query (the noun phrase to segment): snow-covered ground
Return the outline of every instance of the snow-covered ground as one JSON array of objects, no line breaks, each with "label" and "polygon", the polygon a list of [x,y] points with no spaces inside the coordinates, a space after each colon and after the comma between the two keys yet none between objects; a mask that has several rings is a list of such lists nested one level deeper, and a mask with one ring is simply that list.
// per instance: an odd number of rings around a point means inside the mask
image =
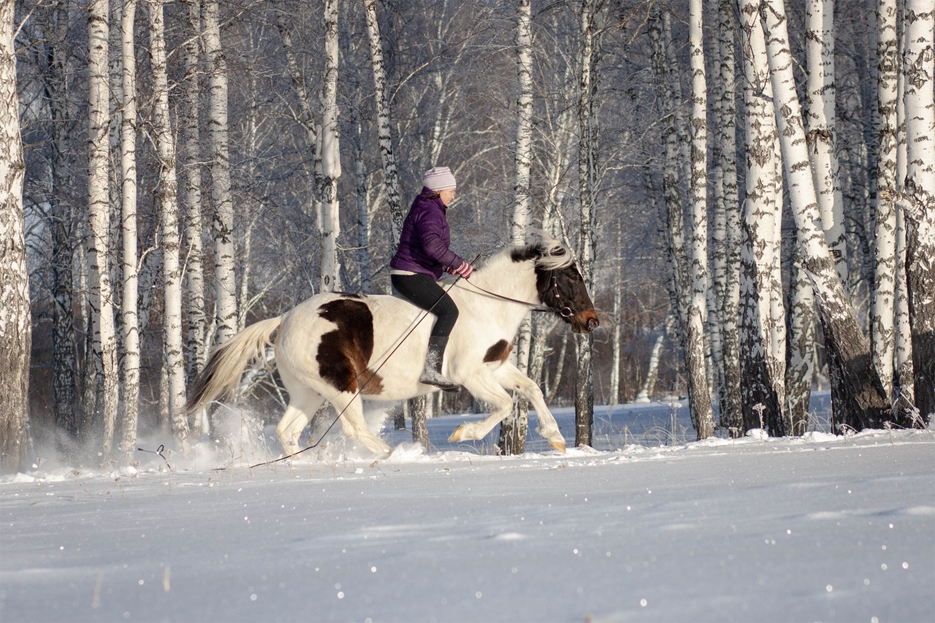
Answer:
[{"label": "snow-covered ground", "polygon": [[[658,404],[599,409],[596,420],[595,450],[546,451],[532,432],[530,454],[507,458],[488,454],[494,439],[453,447],[444,441],[460,418],[431,419],[432,452],[424,456],[405,431],[384,433],[398,449],[386,460],[372,461],[336,436],[322,452],[309,452],[299,461],[249,469],[249,463],[276,456],[259,430],[232,419],[225,449],[201,448],[193,460],[167,454],[172,470],[156,455],[141,453],[139,471],[77,470],[47,461],[31,472],[0,480],[0,621],[36,621],[876,621],[935,621],[935,434],[931,431],[872,431],[840,438],[814,431],[803,438],[687,441],[684,406]],[[570,410],[557,413],[570,445]]]}]

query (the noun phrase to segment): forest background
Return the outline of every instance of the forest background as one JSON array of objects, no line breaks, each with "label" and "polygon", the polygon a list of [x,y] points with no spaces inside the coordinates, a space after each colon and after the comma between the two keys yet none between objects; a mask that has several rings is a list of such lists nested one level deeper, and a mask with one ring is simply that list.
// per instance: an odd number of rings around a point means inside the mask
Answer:
[{"label": "forest background", "polygon": [[[389,292],[388,266],[406,207],[430,166],[450,166],[458,179],[458,198],[449,213],[455,251],[483,256],[541,229],[572,248],[603,321],[591,336],[572,336],[556,319],[536,315],[521,331],[515,350],[519,365],[542,387],[550,403],[577,406],[577,444],[589,444],[593,405],[687,394],[698,438],[765,427],[774,435],[802,434],[809,428],[808,394],[817,384],[831,386],[834,430],[926,425],[935,407],[935,102],[933,91],[935,1],[927,0],[774,0],[561,2],[401,1],[249,2],[122,0],[2,1],[0,38],[5,152],[3,200],[3,389],[1,462],[5,470],[25,463],[33,446],[53,444],[74,460],[132,462],[138,435],[161,431],[183,450],[197,434],[210,433],[209,418],[180,415],[186,391],[212,348],[258,318],[272,317],[319,291]],[[259,365],[244,379],[241,394],[273,419],[286,400],[274,376]],[[464,392],[411,404],[414,434],[421,416],[475,408]],[[522,452],[526,421],[522,407],[501,429],[500,451]]]}]

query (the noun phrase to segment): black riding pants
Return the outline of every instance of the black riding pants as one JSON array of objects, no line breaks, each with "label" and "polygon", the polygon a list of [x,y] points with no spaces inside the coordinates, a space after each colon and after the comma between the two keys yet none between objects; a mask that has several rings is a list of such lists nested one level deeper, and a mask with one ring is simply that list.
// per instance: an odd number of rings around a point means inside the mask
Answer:
[{"label": "black riding pants", "polygon": [[420,274],[412,275],[391,275],[391,282],[394,289],[401,295],[420,308],[428,311],[438,317],[431,331],[431,337],[448,337],[458,317],[459,313],[456,305],[447,293],[428,275]]}]

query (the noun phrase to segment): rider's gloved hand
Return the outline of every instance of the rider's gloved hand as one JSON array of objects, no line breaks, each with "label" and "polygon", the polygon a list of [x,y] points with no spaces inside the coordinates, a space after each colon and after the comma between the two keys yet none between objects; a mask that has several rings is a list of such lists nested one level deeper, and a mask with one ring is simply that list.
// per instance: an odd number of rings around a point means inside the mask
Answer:
[{"label": "rider's gloved hand", "polygon": [[472,265],[467,262],[462,261],[461,265],[458,267],[449,271],[451,274],[462,277],[468,279],[472,274],[474,269],[473,269]]}]

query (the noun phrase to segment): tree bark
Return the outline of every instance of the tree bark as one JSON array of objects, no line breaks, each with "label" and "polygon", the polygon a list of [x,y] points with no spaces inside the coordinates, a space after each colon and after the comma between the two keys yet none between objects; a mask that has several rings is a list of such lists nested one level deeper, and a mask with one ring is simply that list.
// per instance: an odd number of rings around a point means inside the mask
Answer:
[{"label": "tree bark", "polygon": [[[580,12],[580,40],[577,113],[579,130],[578,161],[578,176],[580,207],[580,235],[578,249],[578,266],[589,292],[593,292],[594,279],[593,264],[596,240],[594,231],[595,215],[592,202],[596,163],[594,161],[593,138],[592,100],[594,93],[594,83],[592,79],[593,59],[594,14],[591,0],[582,0]],[[593,333],[576,334],[577,368],[575,390],[575,404],[576,446],[590,446],[593,421],[593,372],[592,367]]]},{"label": "tree bark", "polygon": [[[692,82],[691,151],[691,293],[686,339],[690,349],[705,352],[706,293],[708,288],[707,250],[707,104],[703,28],[703,0],[689,0],[689,39]],[[713,414],[705,356],[690,360],[688,373],[690,408],[695,415],[697,439],[705,439],[714,433]]]},{"label": "tree bark", "polygon": [[832,392],[844,398],[843,413],[835,414],[836,424],[845,425],[858,430],[869,427],[879,427],[890,418],[890,409],[872,362],[869,341],[861,330],[855,313],[838,274],[824,234],[814,224],[820,220],[814,182],[811,176],[807,147],[800,106],[795,88],[783,0],[764,0],[761,9],[766,35],[769,66],[776,106],[784,168],[796,224],[802,235],[803,265],[812,283],[819,307],[832,374]]},{"label": "tree bark", "polygon": [[722,376],[724,385],[721,412],[722,425],[730,429],[739,430],[742,425],[738,318],[740,292],[739,288],[741,232],[741,208],[738,185],[736,155],[736,123],[734,31],[732,22],[733,6],[732,0],[718,0],[718,40],[720,85],[720,99],[717,116],[717,142],[722,180],[721,185],[725,216],[725,246],[723,290],[720,309],[722,342]]},{"label": "tree bark", "polygon": [[29,399],[29,379],[31,344],[31,328],[29,284],[25,238],[25,221],[23,209],[23,192],[25,165],[20,130],[16,73],[16,53],[14,39],[15,2],[3,2],[0,6],[0,272],[3,276],[0,286],[0,350],[0,403],[0,472],[11,472],[26,469],[28,465],[27,455]]},{"label": "tree bark", "polygon": [[880,0],[877,5],[877,100],[877,117],[879,124],[877,143],[876,193],[873,198],[874,218],[874,282],[870,324],[874,363],[887,396],[892,401],[893,387],[895,338],[896,240],[896,214],[895,201],[896,183],[898,77],[897,0]]},{"label": "tree bark", "polygon": [[205,53],[208,65],[208,130],[210,147],[211,193],[214,211],[215,275],[216,301],[216,339],[218,344],[222,344],[236,333],[237,319],[237,303],[234,236],[233,227],[234,213],[231,191],[228,127],[228,69],[220,38],[219,11],[219,0],[206,0],[203,7]]},{"label": "tree bark", "polygon": [[914,424],[925,427],[935,413],[935,89],[935,33],[935,0],[906,0],[905,17],[908,43],[904,55],[907,163],[905,210],[909,227],[907,231],[907,275],[909,312],[912,334],[915,400],[921,420]]},{"label": "tree bark", "polygon": [[781,159],[773,100],[773,92],[767,71],[766,46],[757,10],[757,0],[743,0],[740,5],[745,54],[744,64],[745,84],[744,90],[746,146],[746,195],[743,215],[745,236],[742,252],[740,285],[743,313],[741,336],[741,364],[744,396],[742,409],[745,430],[767,426],[773,435],[781,436],[787,432],[783,415],[785,388],[785,324],[781,286],[779,237],[782,207]]},{"label": "tree bark", "polygon": [[[516,141],[514,199],[511,227],[511,244],[518,245],[524,244],[529,222],[531,198],[530,191],[531,149],[533,107],[531,5],[530,0],[519,0],[517,8],[516,48],[519,91],[517,102],[518,119]],[[513,411],[500,425],[499,445],[501,453],[507,455],[523,453],[528,429],[528,405],[524,398],[516,398]],[[526,373],[528,369],[531,332],[531,320],[527,317],[520,326],[513,353],[519,370]]]},{"label": "tree bark", "polygon": [[88,253],[90,265],[91,306],[94,318],[95,356],[100,358],[103,383],[101,400],[103,421],[102,451],[105,462],[112,458],[119,392],[113,296],[109,262],[110,236],[109,165],[108,37],[109,29],[107,0],[92,0],[89,9],[89,176],[88,183],[91,238]]},{"label": "tree bark", "polygon": [[795,251],[794,255],[790,289],[789,334],[785,382],[786,386],[786,417],[789,424],[786,431],[790,435],[803,435],[807,430],[810,415],[810,395],[816,360],[815,339],[815,302],[812,288],[802,264],[800,251]]},{"label": "tree bark", "polygon": [[163,325],[168,386],[168,408],[173,435],[177,444],[187,453],[189,438],[189,427],[187,417],[183,409],[186,397],[186,380],[182,333],[182,319],[180,241],[178,211],[178,185],[176,171],[176,153],[169,113],[169,98],[164,34],[163,7],[164,0],[147,0],[149,4],[149,23],[154,96],[153,111],[153,124],[159,161],[159,186],[157,197],[161,212],[164,292],[164,308]]},{"label": "tree bark", "polygon": [[834,33],[833,24],[834,0],[810,0],[806,5],[806,20],[807,102],[805,111],[806,135],[810,152],[812,171],[822,223],[828,240],[828,246],[835,260],[835,267],[843,284],[847,285],[848,275],[842,194],[839,186],[838,163],[836,153],[834,55]]},{"label": "tree bark", "polygon": [[200,0],[187,0],[185,4],[187,11],[186,37],[181,49],[181,56],[184,73],[179,121],[180,148],[181,164],[180,205],[186,214],[185,237],[187,259],[186,264],[186,283],[188,294],[188,382],[191,383],[204,366],[207,356],[206,339],[207,335],[205,301],[202,201],[202,184],[199,110],[200,94],[201,4]]},{"label": "tree bark", "polygon": [[120,463],[129,464],[133,459],[136,449],[139,408],[140,378],[140,346],[138,300],[138,267],[137,193],[136,162],[137,95],[134,29],[136,10],[136,0],[120,0],[124,2],[121,25],[122,89],[123,95],[121,133],[121,196],[122,214],[121,219],[123,248],[122,261],[123,280],[122,317],[124,352],[122,364],[124,391],[120,441],[118,452]]},{"label": "tree bark", "polygon": [[339,201],[337,197],[337,185],[341,172],[337,121],[338,115],[337,96],[338,60],[338,0],[326,0],[324,9],[325,37],[324,49],[325,55],[325,67],[322,83],[321,100],[322,110],[321,149],[323,182],[321,187],[322,217],[320,223],[320,232],[321,240],[320,287],[322,292],[333,291],[338,287],[338,279],[337,238],[340,232],[339,209]]}]

